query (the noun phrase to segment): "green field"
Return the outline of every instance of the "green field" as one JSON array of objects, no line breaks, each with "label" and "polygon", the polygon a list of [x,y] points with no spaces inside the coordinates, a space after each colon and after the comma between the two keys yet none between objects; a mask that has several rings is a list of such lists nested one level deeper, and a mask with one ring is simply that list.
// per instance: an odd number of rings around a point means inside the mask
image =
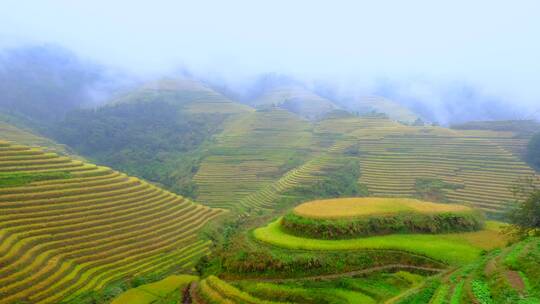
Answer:
[{"label": "green field", "polygon": [[474,262],[442,276],[432,279],[429,284],[425,284],[420,288],[398,296],[392,303],[449,303],[453,304],[470,303],[540,303],[539,275],[538,277],[540,247],[538,238],[529,238],[505,249],[493,251]]},{"label": "green field", "polygon": [[255,229],[252,233],[257,240],[279,247],[296,250],[321,250],[325,251],[342,250],[377,249],[392,250],[399,250],[424,255],[434,259],[442,261],[451,265],[463,265],[471,262],[478,258],[482,251],[504,246],[506,240],[499,233],[500,224],[492,221],[486,225],[486,229],[481,231],[456,234],[440,234],[436,235],[412,234],[399,234],[370,237],[348,240],[332,240],[310,239],[287,234],[281,227],[279,218],[264,227]]},{"label": "green field", "polygon": [[118,96],[105,107],[71,113],[50,131],[84,157],[115,168],[97,165],[72,157],[72,148],[4,123],[0,127],[0,303],[111,303],[178,303],[186,299],[199,304],[242,303],[485,303],[518,303],[538,299],[536,238],[507,247],[509,237],[500,233],[505,224],[483,218],[501,218],[515,200],[510,187],[536,172],[520,158],[530,134],[505,128],[496,130],[477,124],[459,129],[411,125],[414,114],[400,107],[391,112],[392,102],[371,98],[357,101],[359,106],[391,113],[390,119],[378,112],[363,116],[342,111],[333,102],[302,87],[276,87],[241,105],[226,94],[198,81],[186,79],[164,79]]}]

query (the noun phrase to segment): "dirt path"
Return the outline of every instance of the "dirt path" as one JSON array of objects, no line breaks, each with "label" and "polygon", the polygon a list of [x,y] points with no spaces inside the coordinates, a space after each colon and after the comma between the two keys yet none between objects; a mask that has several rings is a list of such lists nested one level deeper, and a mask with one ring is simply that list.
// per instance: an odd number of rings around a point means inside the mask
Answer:
[{"label": "dirt path", "polygon": [[508,281],[514,290],[516,290],[522,294],[525,290],[525,285],[521,277],[518,272],[509,270],[505,272],[506,277]]},{"label": "dirt path", "polygon": [[187,289],[186,296],[184,297],[183,304],[204,304],[205,302],[199,295],[197,291],[198,287],[198,282],[192,282]]},{"label": "dirt path", "polygon": [[[328,279],[336,279],[342,277],[350,277],[358,275],[365,274],[382,270],[395,269],[408,269],[421,270],[431,272],[440,272],[444,270],[444,269],[426,267],[406,265],[402,264],[393,264],[387,265],[374,267],[366,269],[342,273],[332,274],[313,276],[293,278],[264,279],[254,279],[250,278],[245,280],[273,283],[274,282],[292,282],[301,280],[308,281],[312,281]],[[235,281],[241,281],[239,280],[232,280]]]}]

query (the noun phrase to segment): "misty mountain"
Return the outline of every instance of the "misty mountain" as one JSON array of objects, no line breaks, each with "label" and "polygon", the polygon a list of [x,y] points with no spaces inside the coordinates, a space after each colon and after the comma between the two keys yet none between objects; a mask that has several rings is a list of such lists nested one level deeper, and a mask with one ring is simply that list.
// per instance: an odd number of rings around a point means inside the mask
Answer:
[{"label": "misty mountain", "polygon": [[522,108],[519,102],[509,101],[499,97],[490,95],[483,92],[478,88],[468,84],[453,84],[437,85],[423,82],[411,83],[401,83],[386,81],[378,83],[377,87],[373,90],[376,94],[397,101],[417,114],[427,121],[436,122],[445,125],[462,123],[472,121],[516,120],[538,118],[531,115],[530,109]]},{"label": "misty mountain", "polygon": [[117,168],[129,173],[166,186],[170,189],[187,196],[194,196],[195,190],[191,182],[191,177],[197,170],[200,153],[196,151],[214,134],[220,131],[229,117],[253,111],[250,107],[234,102],[196,80],[181,78],[183,79],[165,79],[144,84],[133,90],[115,97],[105,105],[96,108],[80,109],[68,112],[64,119],[56,123],[47,133],[58,141],[68,145],[76,151],[98,163]]},{"label": "misty mountain", "polygon": [[259,109],[273,107],[278,107],[287,110],[304,118],[312,120],[319,118],[332,111],[339,109],[339,106],[332,101],[321,96],[309,89],[305,83],[288,75],[282,74],[269,73],[258,76],[253,80],[241,86],[231,87],[224,82],[218,82],[214,80],[207,81],[211,86],[223,94],[241,102],[245,104]]},{"label": "misty mountain", "polygon": [[20,122],[26,123],[32,121],[31,124],[48,123],[59,120],[69,111],[89,103],[93,99],[89,89],[102,78],[102,69],[97,65],[85,62],[80,59],[73,53],[68,50],[52,45],[32,46],[9,49],[0,53],[0,110],[5,114]]}]

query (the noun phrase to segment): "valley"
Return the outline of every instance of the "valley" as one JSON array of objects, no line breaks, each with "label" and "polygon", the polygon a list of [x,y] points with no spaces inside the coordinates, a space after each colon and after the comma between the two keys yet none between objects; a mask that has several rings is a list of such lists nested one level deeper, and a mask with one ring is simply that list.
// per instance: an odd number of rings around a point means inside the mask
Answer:
[{"label": "valley", "polygon": [[[292,101],[280,102],[294,96],[294,102],[310,103],[315,94],[279,91],[261,97],[256,108],[233,101],[196,80],[168,79],[146,84],[96,110],[78,110],[50,127],[47,138],[5,123],[0,126],[0,241],[0,303],[285,303],[469,303],[488,294],[496,300],[501,285],[515,298],[536,300],[538,277],[522,266],[534,264],[536,237],[509,246],[511,238],[503,233],[505,211],[515,202],[511,187],[536,173],[523,159],[528,136],[506,128],[453,129],[429,125],[408,125],[381,115],[357,115],[320,103],[325,115],[290,111]],[[485,277],[482,271],[497,273],[500,277]]]}]

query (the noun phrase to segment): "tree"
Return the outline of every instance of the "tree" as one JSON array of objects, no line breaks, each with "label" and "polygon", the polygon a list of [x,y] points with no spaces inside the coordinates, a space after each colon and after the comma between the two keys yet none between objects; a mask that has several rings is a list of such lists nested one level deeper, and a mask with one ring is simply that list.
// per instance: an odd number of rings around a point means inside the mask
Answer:
[{"label": "tree", "polygon": [[527,158],[531,165],[538,169],[540,169],[540,132],[534,135],[531,139],[528,145],[527,152]]},{"label": "tree", "polygon": [[515,207],[510,210],[508,214],[508,218],[510,225],[508,228],[508,232],[514,234],[519,237],[525,237],[533,235],[540,235],[540,186],[540,179],[536,177],[531,177],[521,181],[513,190],[516,201]]}]

